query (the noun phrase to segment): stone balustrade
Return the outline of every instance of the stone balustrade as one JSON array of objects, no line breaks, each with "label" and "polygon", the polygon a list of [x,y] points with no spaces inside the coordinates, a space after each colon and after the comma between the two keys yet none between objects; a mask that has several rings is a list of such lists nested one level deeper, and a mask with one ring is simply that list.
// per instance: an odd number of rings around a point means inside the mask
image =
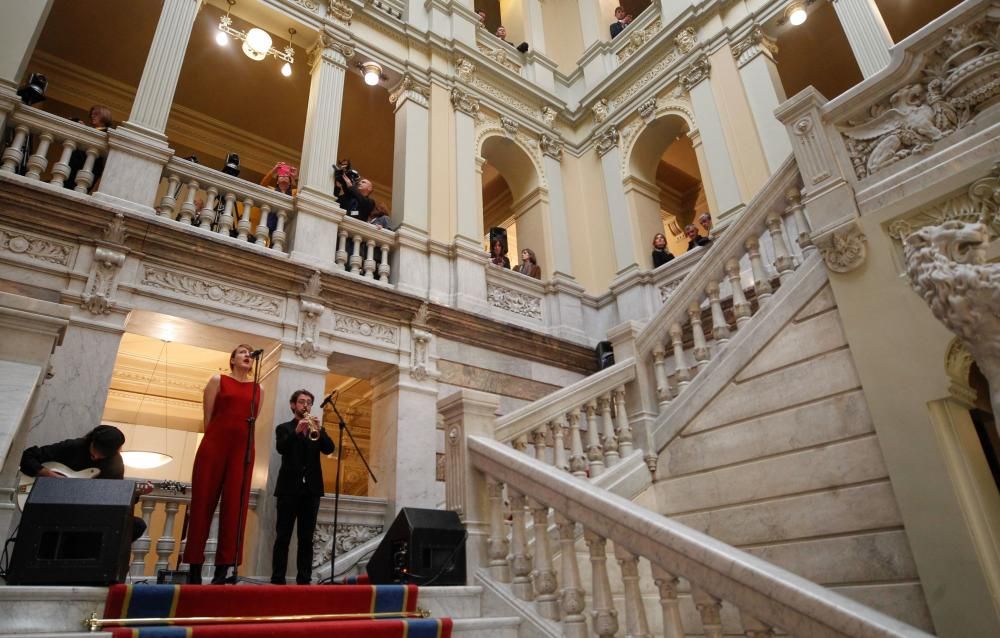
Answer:
[{"label": "stone balustrade", "polygon": [[185,224],[196,226],[205,230],[266,246],[279,252],[287,252],[287,229],[293,210],[292,196],[219,172],[191,161],[174,157],[166,165],[161,182],[161,194],[155,207],[157,215]]},{"label": "stone balustrade", "polygon": [[387,284],[390,282],[391,267],[389,262],[391,250],[396,250],[396,233],[375,225],[345,217],[340,223],[338,230],[338,242],[335,260],[336,264],[352,274]]},{"label": "stone balustrade", "polygon": [[[87,194],[92,191],[101,171],[94,169],[108,152],[107,133],[86,126],[23,104],[17,104],[12,114],[8,117],[7,124],[13,128],[13,137],[0,156],[0,172],[21,174],[31,180],[44,181],[57,186],[63,186],[68,180],[74,191]],[[76,166],[78,158],[82,160],[82,164]]]},{"label": "stone balustrade", "polygon": [[[638,507],[633,503],[517,451],[499,441],[472,435],[465,437],[467,461],[485,480],[488,497],[488,573],[519,599],[533,603],[539,616],[550,621],[563,636],[582,638],[592,633],[603,638],[617,635],[640,636],[730,635],[771,636],[778,632],[811,638],[853,636],[857,637],[926,636],[925,633],[669,519]],[[662,618],[652,617],[644,603],[640,575],[651,571]],[[618,593],[611,589],[609,555],[615,558],[622,588]],[[547,530],[554,522],[558,540],[554,545]],[[581,529],[586,551],[578,551],[577,542]],[[535,534],[529,543],[529,531],[546,530]]]}]

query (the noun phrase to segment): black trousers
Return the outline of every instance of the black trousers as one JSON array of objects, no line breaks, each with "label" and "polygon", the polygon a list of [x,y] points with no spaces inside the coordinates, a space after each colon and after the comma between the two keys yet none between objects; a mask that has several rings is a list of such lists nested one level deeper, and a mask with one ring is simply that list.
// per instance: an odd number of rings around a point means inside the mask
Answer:
[{"label": "black trousers", "polygon": [[300,584],[309,584],[311,580],[313,552],[312,543],[321,497],[305,494],[294,496],[277,496],[277,514],[276,535],[272,556],[272,572],[271,583],[284,584],[287,567],[289,543],[297,519],[297,550],[296,565],[297,569],[296,582]]}]

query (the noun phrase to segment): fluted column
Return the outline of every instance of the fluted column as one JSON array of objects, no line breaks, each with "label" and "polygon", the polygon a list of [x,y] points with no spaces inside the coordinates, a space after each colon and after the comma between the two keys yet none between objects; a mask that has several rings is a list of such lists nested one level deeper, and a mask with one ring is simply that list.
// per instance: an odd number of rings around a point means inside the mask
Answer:
[{"label": "fluted column", "polygon": [[775,42],[763,33],[759,26],[755,25],[749,34],[732,45],[732,53],[735,59],[746,96],[757,129],[769,170],[773,174],[792,153],[791,143],[786,128],[774,115],[775,109],[787,99],[779,76],[774,56],[779,52]]},{"label": "fluted column", "polygon": [[430,88],[406,73],[396,86],[390,91],[389,98],[395,109],[393,177],[391,210],[394,228],[398,228],[400,239],[398,252],[394,257],[394,273],[399,290],[426,298],[429,284],[429,259],[426,246],[429,229],[430,148],[429,144],[430,130],[429,107]]},{"label": "fluted column", "polygon": [[835,11],[850,45],[862,74],[866,78],[873,76],[887,66],[890,60],[889,50],[894,44],[882,17],[875,0],[832,0]]}]

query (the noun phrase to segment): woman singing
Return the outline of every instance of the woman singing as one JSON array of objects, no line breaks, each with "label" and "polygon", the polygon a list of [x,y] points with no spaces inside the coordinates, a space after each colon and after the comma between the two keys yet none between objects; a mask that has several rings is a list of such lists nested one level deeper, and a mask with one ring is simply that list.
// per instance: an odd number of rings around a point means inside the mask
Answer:
[{"label": "woman singing", "polygon": [[[245,527],[251,472],[244,470],[251,399],[256,397],[255,415],[261,403],[261,390],[252,380],[253,357],[251,345],[240,344],[231,354],[230,363],[231,375],[214,375],[205,387],[203,400],[205,432],[194,461],[192,480],[192,498],[189,508],[189,525],[183,561],[190,564],[189,584],[200,584],[205,546],[214,511],[221,498],[218,538],[213,584],[236,583],[235,567],[242,562],[237,553],[242,544]],[[253,466],[254,450],[251,446],[249,465]]]}]

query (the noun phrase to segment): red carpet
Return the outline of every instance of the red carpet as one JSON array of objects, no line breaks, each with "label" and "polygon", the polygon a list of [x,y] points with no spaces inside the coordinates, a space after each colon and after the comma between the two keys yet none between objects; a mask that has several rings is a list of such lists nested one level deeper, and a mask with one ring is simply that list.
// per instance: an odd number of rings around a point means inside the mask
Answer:
[{"label": "red carpet", "polygon": [[[450,638],[452,623],[449,618],[402,618],[398,616],[417,611],[417,586],[411,585],[270,586],[117,585],[110,588],[105,610],[105,618],[163,618],[162,625],[137,627],[104,627],[116,638],[170,638],[257,637],[307,638],[362,636],[376,638]],[[183,618],[214,616],[295,616],[309,614],[369,614],[384,614],[380,619],[295,620],[279,622],[255,621],[247,623],[201,624]]]}]

